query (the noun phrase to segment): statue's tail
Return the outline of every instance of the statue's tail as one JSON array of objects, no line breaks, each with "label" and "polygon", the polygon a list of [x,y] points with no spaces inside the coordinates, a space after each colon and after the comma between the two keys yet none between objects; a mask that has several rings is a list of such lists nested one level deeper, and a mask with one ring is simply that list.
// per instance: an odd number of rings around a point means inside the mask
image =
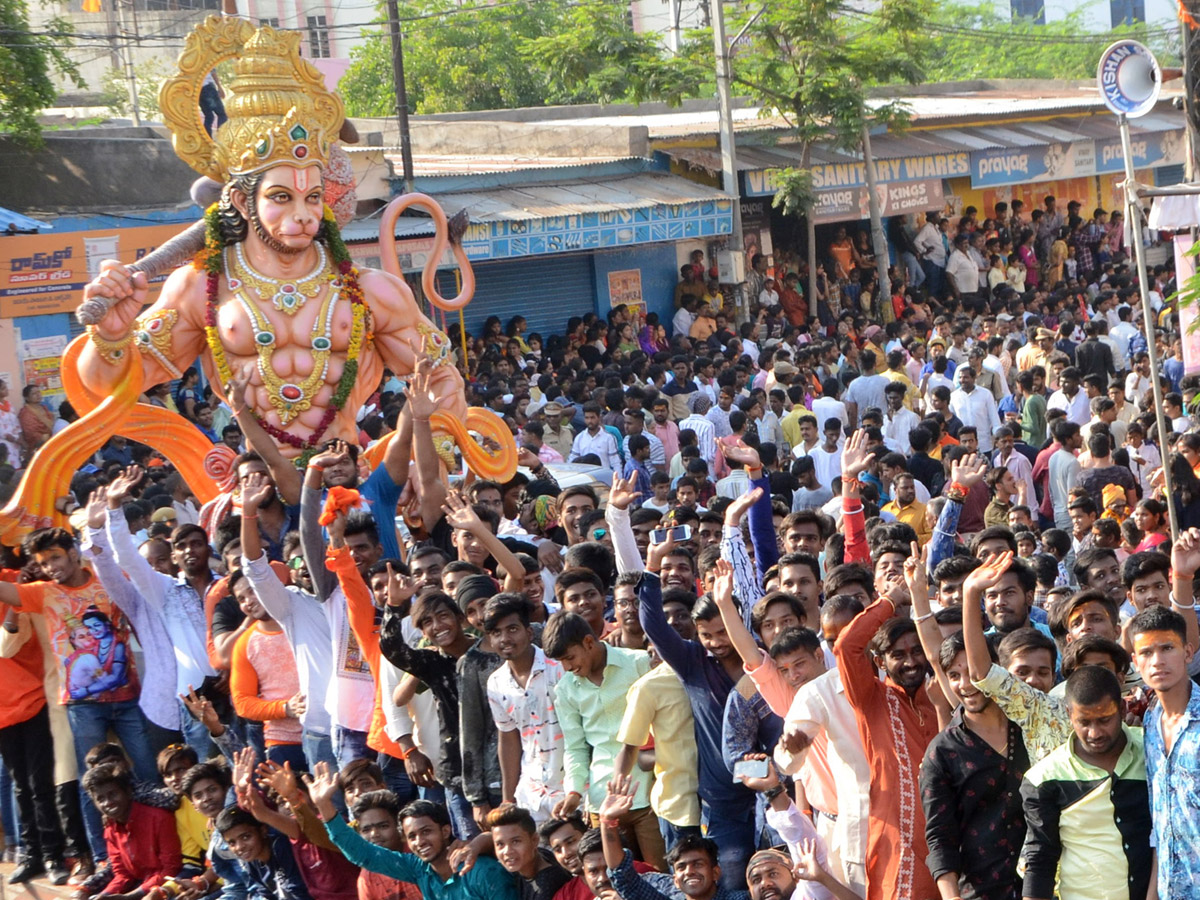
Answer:
[{"label": "statue's tail", "polygon": [[[425,294],[435,306],[445,311],[456,312],[464,308],[472,299],[475,287],[474,273],[460,239],[468,221],[462,212],[449,221],[440,205],[430,196],[420,193],[410,193],[394,198],[383,211],[380,224],[381,265],[385,271],[399,278],[404,277],[395,249],[395,224],[400,215],[414,205],[429,212],[435,224],[434,244],[422,273],[422,286]],[[450,299],[444,298],[438,290],[435,273],[448,245],[450,246],[461,273],[462,283],[458,294]]]}]

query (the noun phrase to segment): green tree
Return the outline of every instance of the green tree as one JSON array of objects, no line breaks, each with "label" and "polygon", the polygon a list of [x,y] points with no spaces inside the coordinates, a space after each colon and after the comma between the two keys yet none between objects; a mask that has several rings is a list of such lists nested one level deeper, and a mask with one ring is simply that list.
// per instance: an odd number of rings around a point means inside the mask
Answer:
[{"label": "green tree", "polygon": [[55,71],[67,77],[80,88],[84,84],[64,51],[71,28],[69,21],[53,19],[37,32],[30,30],[27,4],[22,0],[0,0],[0,132],[12,133],[23,141],[36,146],[41,142],[41,128],[36,117],[40,110],[55,103],[57,93],[51,76]]},{"label": "green tree", "polygon": [[1029,18],[1013,18],[999,12],[994,4],[943,2],[938,5],[935,18],[927,23],[929,34],[926,77],[930,82],[938,82],[984,78],[1059,79],[1093,79],[1095,75],[1098,57],[1105,46],[1121,38],[1133,38],[1148,42],[1165,65],[1177,56],[1177,49],[1158,31],[1152,31],[1142,24],[1098,32],[1088,30],[1086,5],[1072,9],[1061,19],[1039,25]]},{"label": "green tree", "polygon": [[[637,101],[654,98],[676,102],[701,90],[706,77],[711,81],[711,63],[700,67],[692,58],[667,59],[652,37],[635,33],[624,16],[625,7],[616,0],[590,0],[570,4],[555,0],[539,0],[501,5],[486,3],[460,5],[456,0],[414,0],[398,5],[403,26],[406,85],[413,113],[428,113],[522,107],[566,103]],[[386,26],[363,33],[366,39],[351,52],[351,66],[339,85],[351,115],[387,115],[394,112],[390,43]]]}]

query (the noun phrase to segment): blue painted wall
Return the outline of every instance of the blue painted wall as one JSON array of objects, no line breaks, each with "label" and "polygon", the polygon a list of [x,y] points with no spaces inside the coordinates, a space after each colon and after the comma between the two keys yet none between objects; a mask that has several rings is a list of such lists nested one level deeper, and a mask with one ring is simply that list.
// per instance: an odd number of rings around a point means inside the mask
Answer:
[{"label": "blue painted wall", "polygon": [[608,272],[636,269],[641,271],[642,289],[648,312],[657,313],[662,324],[666,325],[670,334],[670,323],[674,313],[673,299],[675,286],[679,279],[675,243],[661,243],[641,246],[625,250],[599,251],[594,254],[594,265],[596,284],[597,312],[604,318],[610,309]]}]

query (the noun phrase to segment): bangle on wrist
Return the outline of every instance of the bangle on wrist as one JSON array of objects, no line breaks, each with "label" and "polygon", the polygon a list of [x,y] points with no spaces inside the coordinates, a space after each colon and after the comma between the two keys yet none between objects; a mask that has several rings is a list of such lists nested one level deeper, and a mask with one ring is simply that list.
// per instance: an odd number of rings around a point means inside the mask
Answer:
[{"label": "bangle on wrist", "polygon": [[1180,603],[1172,599],[1171,602],[1171,606],[1177,609],[1193,611],[1195,607],[1194,604],[1190,604]]},{"label": "bangle on wrist", "polygon": [[308,468],[315,471],[323,473],[324,469],[324,466],[314,463],[309,463]]},{"label": "bangle on wrist", "polygon": [[242,517],[244,519],[257,519],[257,512],[253,513],[247,513],[243,510]]},{"label": "bangle on wrist", "polygon": [[931,612],[926,614],[918,616],[915,620],[916,623],[919,624],[927,620],[934,618],[935,613]]}]

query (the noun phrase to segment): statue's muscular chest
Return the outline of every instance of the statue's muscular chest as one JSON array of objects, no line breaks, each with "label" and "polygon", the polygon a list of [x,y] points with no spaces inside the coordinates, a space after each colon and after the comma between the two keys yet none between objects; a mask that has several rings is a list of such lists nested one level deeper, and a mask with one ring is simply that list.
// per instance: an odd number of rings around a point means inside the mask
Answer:
[{"label": "statue's muscular chest", "polygon": [[328,284],[315,296],[304,301],[294,313],[286,313],[248,288],[233,293],[224,284],[218,298],[217,324],[226,353],[231,357],[256,358],[265,361],[281,375],[302,374],[311,369],[313,358],[326,354],[337,356],[344,355],[348,347],[353,320],[351,304]]}]

